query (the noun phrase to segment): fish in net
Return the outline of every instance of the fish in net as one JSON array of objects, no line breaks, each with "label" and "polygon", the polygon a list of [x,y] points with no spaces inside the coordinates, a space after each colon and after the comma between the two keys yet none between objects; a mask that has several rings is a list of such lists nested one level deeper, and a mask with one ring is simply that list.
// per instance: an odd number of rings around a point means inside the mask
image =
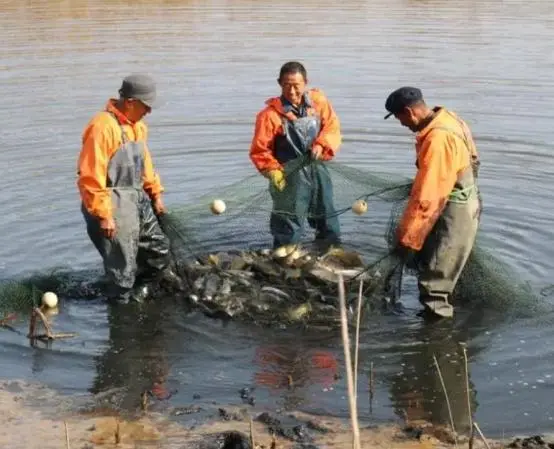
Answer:
[{"label": "fish in net", "polygon": [[[396,244],[395,231],[411,191],[412,179],[393,178],[391,174],[368,172],[333,161],[324,163],[332,181],[335,210],[331,213],[340,220],[341,246],[321,247],[315,239],[315,232],[309,223],[324,217],[309,211],[301,218],[306,226],[299,243],[274,252],[269,223],[271,213],[286,215],[288,210],[274,210],[268,180],[256,173],[230,185],[217,188],[181,207],[174,207],[159,220],[169,238],[175,263],[189,286],[185,296],[207,316],[246,319],[269,325],[295,322],[311,326],[340,326],[337,300],[339,275],[344,279],[351,318],[361,285],[365,310],[383,308],[396,312],[400,310],[403,280],[407,274],[417,274],[417,268],[397,258],[392,251]],[[509,266],[497,258],[479,233],[472,252],[452,296],[455,303],[477,304],[505,311],[515,304],[524,314],[541,312],[543,306],[529,285],[521,281]],[[0,283],[0,316],[37,306],[44,291],[55,291],[60,297],[93,298],[102,295],[102,279],[91,282],[91,274],[59,270],[33,275],[23,280],[6,280]],[[322,162],[300,158],[288,163],[287,172],[291,174]],[[223,200],[226,207],[223,213],[213,213],[209,205],[216,199]],[[316,185],[311,191],[314,196],[319,193]]]},{"label": "fish in net", "polygon": [[[314,324],[338,324],[337,299],[339,272],[345,282],[351,312],[362,282],[364,306],[383,307],[395,311],[399,309],[403,278],[407,274],[417,274],[417,267],[395,256],[396,229],[409,197],[412,179],[394,179],[391,175],[368,172],[332,161],[324,163],[332,181],[335,210],[331,213],[340,219],[341,237],[340,247],[320,248],[315,232],[310,223],[322,218],[321,214],[308,210],[301,218],[305,226],[301,239],[297,244],[275,250],[269,224],[271,214],[289,215],[291,208],[274,209],[268,181],[258,173],[230,185],[216,189],[182,207],[174,208],[162,218],[162,225],[171,242],[173,254],[190,288],[190,298],[209,315],[246,316],[270,323],[291,320]],[[480,233],[452,297],[458,303],[485,304],[502,310],[512,303],[525,304],[524,310],[537,310],[540,305],[530,286],[520,281],[510,268],[482,246]],[[299,158],[288,163],[285,171],[289,174],[322,163],[308,158]],[[209,205],[216,199],[226,204],[224,213],[213,213]],[[314,184],[311,195],[319,195],[318,186]]]}]

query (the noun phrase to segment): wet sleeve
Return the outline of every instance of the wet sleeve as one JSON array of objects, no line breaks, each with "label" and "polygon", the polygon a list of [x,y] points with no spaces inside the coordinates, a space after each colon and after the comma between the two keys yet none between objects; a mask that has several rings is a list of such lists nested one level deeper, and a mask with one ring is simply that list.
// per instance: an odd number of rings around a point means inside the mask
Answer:
[{"label": "wet sleeve", "polygon": [[144,189],[152,201],[156,200],[164,191],[159,175],[154,168],[150,152],[145,142],[144,151],[144,164],[143,187]]},{"label": "wet sleeve", "polygon": [[78,185],[81,197],[85,207],[89,213],[101,219],[112,218],[112,213],[111,195],[106,186],[108,165],[111,153],[109,149],[113,142],[113,136],[110,132],[109,127],[102,123],[96,123],[89,126],[85,131],[83,138],[82,147],[78,163]]},{"label": "wet sleeve", "polygon": [[264,110],[259,113],[256,117],[255,128],[253,137],[250,148],[249,155],[252,162],[259,172],[263,173],[271,170],[282,169],[282,166],[273,154],[273,150],[274,140],[278,132],[278,128],[273,122],[269,114]]},{"label": "wet sleeve", "polygon": [[323,152],[324,160],[330,160],[336,155],[342,142],[342,138],[340,128],[340,121],[330,101],[324,97],[322,103],[320,113],[322,124],[322,128],[317,138],[314,142],[314,144],[320,144],[323,148]]},{"label": "wet sleeve", "polygon": [[445,207],[448,197],[454,187],[457,177],[457,171],[449,138],[447,133],[442,131],[434,131],[423,143],[418,156],[418,162],[419,168],[415,178],[407,205],[400,222],[397,232],[398,241],[404,246],[419,251],[422,247],[428,235]]}]

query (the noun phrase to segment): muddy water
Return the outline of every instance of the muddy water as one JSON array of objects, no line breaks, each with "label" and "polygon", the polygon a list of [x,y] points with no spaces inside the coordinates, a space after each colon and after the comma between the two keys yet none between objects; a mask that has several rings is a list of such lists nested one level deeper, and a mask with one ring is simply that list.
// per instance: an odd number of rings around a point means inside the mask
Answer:
[{"label": "muddy water", "polygon": [[[473,127],[483,158],[481,184],[487,206],[482,229],[498,254],[537,287],[548,283],[554,266],[550,181],[553,167],[551,145],[554,36],[554,4],[549,1],[468,1],[464,2],[392,0],[333,2],[327,0],[275,3],[233,0],[193,1],[0,1],[0,75],[3,99],[0,111],[0,162],[4,187],[0,193],[3,220],[0,238],[0,266],[2,278],[59,265],[98,269],[99,260],[85,234],[75,186],[75,167],[83,124],[116,92],[122,76],[135,71],[147,71],[156,77],[165,106],[150,117],[152,152],[167,189],[167,204],[180,204],[214,187],[253,173],[246,154],[255,114],[277,87],[275,81],[280,63],[297,57],[306,63],[311,83],[324,89],[340,114],[346,139],[338,161],[364,168],[413,173],[412,137],[395,123],[381,120],[386,93],[404,83],[421,86],[430,103],[446,105],[460,113]],[[0,376],[38,380],[68,393],[115,391],[119,406],[136,407],[140,391],[158,381],[175,394],[168,400],[175,405],[206,401],[241,403],[238,389],[255,386],[256,407],[286,407],[342,416],[348,415],[344,379],[335,380],[335,363],[343,363],[338,336],[287,330],[266,330],[208,320],[172,304],[143,316],[119,316],[100,302],[69,303],[55,320],[60,329],[79,329],[81,338],[55,344],[51,350],[31,349],[22,335],[2,331]],[[476,418],[484,431],[494,435],[554,429],[554,365],[552,316],[506,323],[480,311],[461,313],[452,325],[423,326],[415,314],[419,305],[408,299],[406,317],[373,317],[361,338],[360,415],[379,422],[403,415],[447,419],[448,415],[431,357],[438,353],[457,421],[463,425],[466,413],[456,341],[468,341]],[[371,414],[367,400],[367,373],[373,361],[377,385]]]}]

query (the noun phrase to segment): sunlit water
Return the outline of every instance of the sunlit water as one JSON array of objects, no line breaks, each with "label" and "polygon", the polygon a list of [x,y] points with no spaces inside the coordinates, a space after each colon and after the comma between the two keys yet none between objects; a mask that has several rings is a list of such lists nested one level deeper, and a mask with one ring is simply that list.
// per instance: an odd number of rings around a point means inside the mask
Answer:
[{"label": "sunlit water", "polygon": [[[248,1],[14,1],[0,0],[1,78],[3,99],[0,111],[0,163],[4,171],[0,202],[4,214],[0,242],[0,274],[4,278],[59,265],[98,269],[99,259],[87,237],[79,208],[75,170],[83,125],[116,92],[124,75],[144,70],[156,77],[165,105],[149,117],[151,150],[167,190],[166,201],[170,206],[185,203],[204,192],[254,173],[247,154],[255,116],[266,98],[277,93],[276,75],[282,62],[296,58],[306,63],[311,84],[325,90],[341,118],[345,140],[338,161],[365,169],[413,174],[413,138],[394,121],[383,121],[385,95],[403,83],[421,87],[429,103],[451,107],[471,124],[482,155],[481,186],[486,203],[482,229],[497,254],[537,288],[549,283],[553,267],[552,248],[554,241],[551,183],[553,165],[551,152],[554,34],[554,4],[548,1],[426,1],[270,2]],[[175,393],[169,401],[174,405],[205,401],[240,403],[239,389],[256,386],[256,407],[298,407],[306,410],[348,416],[344,377],[335,382],[335,365],[343,365],[339,335],[267,329],[210,320],[174,304],[152,310],[146,319],[109,312],[102,302],[67,302],[55,322],[60,330],[79,330],[79,338],[55,343],[52,349],[31,349],[23,335],[1,331],[2,376],[37,379],[66,392],[97,392],[127,386],[122,405],[137,407],[140,390],[161,379]],[[550,317],[501,323],[492,315],[468,311],[460,314],[453,325],[423,326],[417,315],[418,302],[408,298],[406,317],[373,316],[361,336],[359,395],[361,417],[381,421],[402,416],[448,418],[432,356],[438,354],[457,422],[465,421],[463,370],[456,341],[468,341],[471,377],[476,394],[476,418],[486,434],[553,430],[554,334]],[[367,374],[373,361],[376,389],[370,416]],[[288,387],[288,375],[296,382]]]}]

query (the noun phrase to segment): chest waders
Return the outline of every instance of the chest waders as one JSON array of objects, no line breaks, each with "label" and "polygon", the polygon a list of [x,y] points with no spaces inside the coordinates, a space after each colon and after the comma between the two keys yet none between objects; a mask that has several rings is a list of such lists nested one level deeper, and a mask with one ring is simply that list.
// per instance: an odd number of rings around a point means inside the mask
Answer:
[{"label": "chest waders", "polygon": [[169,240],[162,231],[152,208],[149,198],[143,190],[144,156],[144,143],[129,141],[122,127],[114,116],[121,130],[122,142],[120,147],[111,158],[108,165],[107,186],[111,194],[114,221],[116,226],[115,236],[112,240],[105,237],[100,227],[98,218],[89,214],[83,204],[81,208],[87,227],[89,237],[103,259],[104,268],[108,283],[106,294],[109,299],[129,300],[138,275],[143,275],[147,278],[165,269],[170,264]]},{"label": "chest waders", "polygon": [[[458,174],[457,180],[444,209],[427,238],[421,250],[416,256],[418,275],[418,287],[420,295],[420,301],[427,309],[440,316],[449,317],[453,316],[453,308],[449,301],[472,250],[479,226],[481,207],[481,197],[476,184],[478,172],[478,161],[472,161],[470,166]],[[437,127],[432,129],[443,129],[455,135],[464,141],[471,160],[471,151],[468,139],[456,130],[443,127]]]},{"label": "chest waders", "polygon": [[335,212],[333,196],[333,187],[330,174],[326,166],[323,162],[313,160],[306,164],[311,156],[311,148],[321,129],[321,121],[317,115],[308,115],[297,118],[291,111],[282,119],[284,134],[276,137],[274,144],[274,155],[284,167],[286,186],[283,191],[279,191],[270,183],[270,191],[273,201],[273,208],[270,219],[270,230],[274,239],[274,248],[288,244],[299,244],[303,233],[305,220],[316,232],[316,241],[324,245],[340,244],[340,224]]}]

